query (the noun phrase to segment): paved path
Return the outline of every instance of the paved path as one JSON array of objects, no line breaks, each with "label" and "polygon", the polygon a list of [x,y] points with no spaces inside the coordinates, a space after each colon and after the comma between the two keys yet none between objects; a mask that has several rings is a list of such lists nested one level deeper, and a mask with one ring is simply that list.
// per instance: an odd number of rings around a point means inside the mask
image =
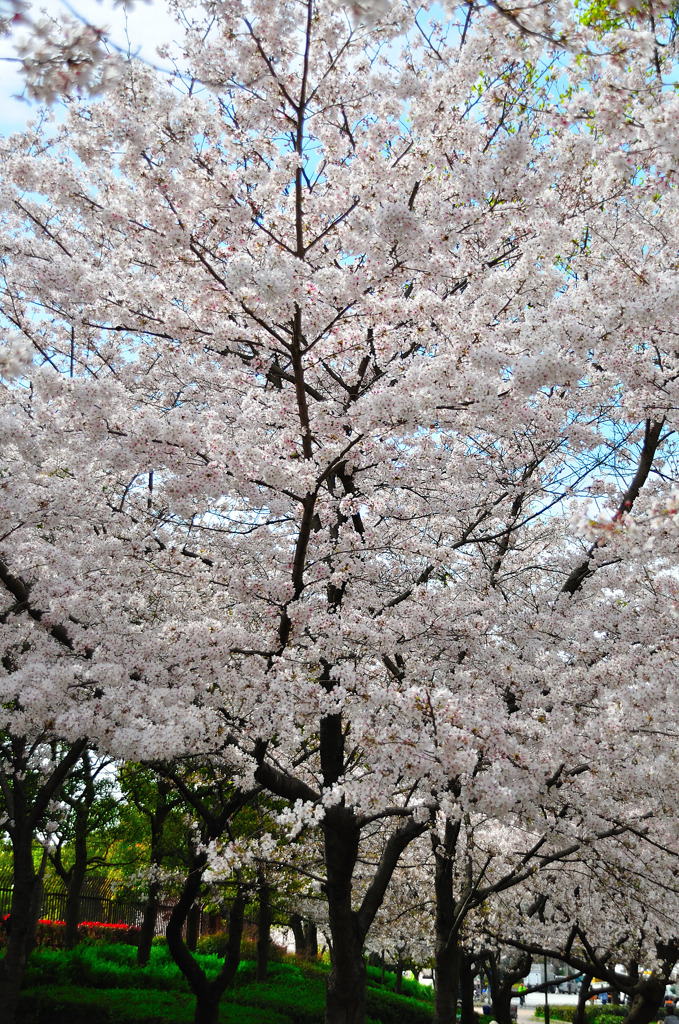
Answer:
[{"label": "paved path", "polygon": [[[536,1005],[545,1005],[541,1002],[521,1007],[517,1007],[517,1024],[535,1024],[536,1019],[534,1013]],[[550,1001],[553,1000],[556,1005],[567,1005],[565,999],[559,1004],[553,996],[550,996]],[[550,1013],[550,1022],[557,1022],[561,1019]],[[482,1006],[479,1004],[474,1007],[477,1012],[482,1013]]]}]

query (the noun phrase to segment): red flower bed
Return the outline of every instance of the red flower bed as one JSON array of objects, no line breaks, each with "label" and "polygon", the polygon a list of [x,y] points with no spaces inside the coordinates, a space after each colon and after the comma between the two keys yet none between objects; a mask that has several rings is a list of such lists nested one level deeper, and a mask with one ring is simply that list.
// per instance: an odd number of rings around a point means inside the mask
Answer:
[{"label": "red flower bed", "polygon": [[[79,940],[87,940],[91,942],[111,942],[137,945],[139,940],[140,927],[121,922],[111,923],[92,921],[85,921],[80,923],[78,930]],[[36,942],[37,948],[64,948],[65,922],[61,920],[39,919]],[[8,930],[10,915],[4,915],[0,920],[0,948],[4,947]]]}]

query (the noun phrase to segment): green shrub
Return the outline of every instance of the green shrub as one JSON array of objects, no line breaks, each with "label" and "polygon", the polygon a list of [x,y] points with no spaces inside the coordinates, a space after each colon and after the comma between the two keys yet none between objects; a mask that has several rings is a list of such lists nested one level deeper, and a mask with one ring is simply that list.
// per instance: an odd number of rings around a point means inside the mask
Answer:
[{"label": "green shrub", "polygon": [[[588,1004],[585,1009],[585,1017],[588,1024],[615,1024],[616,1019],[627,1017],[628,1007],[618,1004],[601,1005],[597,1004]],[[550,1016],[557,1020],[569,1022],[574,1021],[577,1008],[573,1005],[550,1005]],[[544,1019],[544,1005],[540,1005],[535,1008],[535,1017]]]},{"label": "green shrub", "polygon": [[[434,998],[433,986],[422,985],[414,979],[402,978],[402,994],[406,995],[417,1000],[427,1002],[433,1002]],[[368,984],[375,987],[376,985],[393,992],[395,988],[396,974],[390,971],[385,971],[384,978],[384,983],[382,983],[382,968],[369,965],[367,969]]]},{"label": "green shrub", "polygon": [[301,968],[294,965],[280,964],[272,966],[270,980],[265,983],[253,983],[240,986],[226,996],[239,1004],[257,1007],[263,1010],[281,1012],[295,1024],[322,1024],[325,1005],[325,984],[321,978],[316,979],[304,978]]},{"label": "green shrub", "polygon": [[[587,1007],[586,1013],[588,1024],[613,1024],[627,1016],[628,1011],[628,1007],[617,1004],[600,1006],[594,1005]],[[660,1019],[661,1014],[656,1015],[656,1019]]]},{"label": "green shrub", "polygon": [[[195,1002],[186,982],[163,944],[152,947],[150,964],[144,968],[135,967],[136,949],[123,945],[82,944],[72,951],[43,949],[35,952],[30,959],[20,1019],[21,1024],[91,1024],[94,1019],[100,1024],[177,1024],[191,1021]],[[267,983],[255,983],[256,964],[252,961],[241,963],[234,988],[226,992],[222,1000],[222,1024],[323,1024],[327,967],[320,963],[296,962],[271,963]],[[373,984],[368,991],[368,1015],[372,1024],[432,1024],[431,992],[424,988],[427,1001],[392,993]],[[198,962],[209,978],[216,977],[224,962],[216,953],[197,955]]]},{"label": "green shrub", "polygon": [[[96,1017],[98,1024],[192,1024],[196,1000],[193,995],[127,990],[108,992],[104,1001],[99,990],[55,987],[48,987],[35,990],[25,990],[20,997],[17,1024],[91,1024]],[[246,1006],[223,1003],[220,1009],[220,1024],[291,1024],[290,1019],[280,1014],[260,1011]]]},{"label": "green shrub", "polygon": [[[44,949],[34,952],[30,959],[26,974],[26,987],[52,985],[74,985],[85,988],[108,989],[156,989],[162,991],[187,989],[186,982],[176,966],[171,960],[166,949],[153,949],[150,965],[142,969],[135,967],[136,951],[134,947],[106,945],[81,945],[72,951],[64,951]],[[210,958],[201,958],[201,964],[208,974],[216,974],[219,968],[219,961],[210,962]]]},{"label": "green shrub", "polygon": [[406,996],[394,994],[390,992],[369,987],[367,991],[367,1013],[382,1024],[431,1024],[433,1013],[433,1005],[428,1002],[422,1002]]},{"label": "green shrub", "polygon": [[[197,952],[203,954],[214,954],[222,958],[226,956],[228,941],[228,933],[224,931],[200,937],[197,943]],[[241,942],[240,953],[242,960],[257,960],[257,944],[255,940],[245,937]],[[285,950],[273,943],[269,943],[268,958],[270,963],[285,961],[288,956]]]}]

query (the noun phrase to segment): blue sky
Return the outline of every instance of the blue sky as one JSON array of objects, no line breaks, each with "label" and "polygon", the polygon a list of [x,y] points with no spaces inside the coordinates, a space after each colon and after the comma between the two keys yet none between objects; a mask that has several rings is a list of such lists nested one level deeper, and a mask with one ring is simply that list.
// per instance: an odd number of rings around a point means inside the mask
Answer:
[{"label": "blue sky", "polygon": [[[74,0],[72,7],[58,0],[44,0],[33,6],[34,16],[39,17],[39,9],[45,9],[49,15],[57,19],[67,17],[70,9],[95,26],[105,28],[112,42],[124,49],[128,48],[128,36],[132,51],[153,62],[157,62],[156,47],[177,35],[177,29],[169,15],[163,2],[138,3],[126,11],[111,0]],[[6,59],[14,56],[12,39],[0,38],[0,82],[0,135],[21,130],[36,111],[36,105],[15,98],[22,90],[22,82],[15,63]],[[24,33],[18,29],[15,37],[19,40]]]}]

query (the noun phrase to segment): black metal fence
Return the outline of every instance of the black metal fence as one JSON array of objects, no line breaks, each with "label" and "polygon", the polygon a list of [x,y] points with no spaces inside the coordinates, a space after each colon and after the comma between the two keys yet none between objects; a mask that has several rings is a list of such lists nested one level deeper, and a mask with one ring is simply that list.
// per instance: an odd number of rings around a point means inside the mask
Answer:
[{"label": "black metal fence", "polygon": [[[122,923],[132,926],[141,926],[145,904],[140,902],[120,900],[107,896],[84,892],[80,898],[80,922]],[[43,892],[40,914],[40,919],[57,920],[64,920],[66,903],[66,891],[47,890]],[[164,935],[172,908],[172,905],[163,904],[159,909],[156,922],[155,935]],[[8,914],[11,908],[12,888],[8,885],[0,885],[0,915]]]}]

